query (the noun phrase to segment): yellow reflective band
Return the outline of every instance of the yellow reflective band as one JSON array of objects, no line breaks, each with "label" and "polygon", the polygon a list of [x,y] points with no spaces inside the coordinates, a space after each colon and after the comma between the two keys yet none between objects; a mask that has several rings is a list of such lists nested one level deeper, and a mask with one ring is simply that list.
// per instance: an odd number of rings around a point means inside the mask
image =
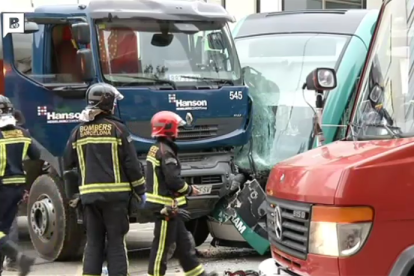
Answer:
[{"label": "yellow reflective band", "polygon": [[[166,197],[158,195],[151,193],[146,193],[146,197],[147,197],[146,201],[153,203],[170,206],[173,206],[174,204],[174,199],[169,197]],[[177,205],[180,206],[184,205],[186,204],[186,200],[185,196],[175,198],[176,202],[177,200]]]},{"label": "yellow reflective band", "polygon": [[0,231],[0,240],[6,237],[6,234],[5,233]]},{"label": "yellow reflective band", "polygon": [[76,146],[90,144],[115,144],[122,145],[122,140],[118,138],[112,137],[86,137],[88,138],[83,138],[78,140],[74,143],[72,145],[74,149]]},{"label": "yellow reflective band", "polygon": [[146,160],[150,162],[155,166],[153,167],[160,166],[160,161],[153,157],[149,156],[147,156]]},{"label": "yellow reflective band", "polygon": [[198,276],[204,272],[204,268],[201,264],[199,265],[193,269],[187,272],[185,272],[185,276]]},{"label": "yellow reflective band", "polygon": [[168,223],[166,220],[162,220],[161,222],[160,233],[160,238],[158,244],[158,248],[155,260],[154,267],[154,276],[162,276],[160,273],[161,264],[164,253],[167,234]]},{"label": "yellow reflective band", "polygon": [[29,142],[24,142],[24,146],[22,154],[22,160],[24,160],[27,154],[28,149],[30,144]]},{"label": "yellow reflective band", "polygon": [[24,177],[16,177],[12,178],[7,178],[2,180],[2,182],[4,185],[11,184],[25,184],[26,182],[26,178]]},{"label": "yellow reflective band", "polygon": [[184,193],[186,190],[187,192],[188,186],[189,185],[185,182],[183,187],[176,192],[180,193]]},{"label": "yellow reflective band", "polygon": [[81,175],[81,185],[82,187],[85,183],[86,172],[85,167],[85,162],[83,152],[82,145],[78,145],[76,149],[77,149],[78,160],[80,173]]},{"label": "yellow reflective band", "polygon": [[79,187],[79,190],[81,195],[95,193],[102,193],[123,192],[127,192],[131,191],[131,188],[129,183],[103,183],[99,184],[87,184]]},{"label": "yellow reflective band", "polygon": [[14,138],[4,139],[0,139],[0,144],[9,144],[26,143],[31,143],[31,139],[26,137],[23,137],[19,138]]},{"label": "yellow reflective band", "polygon": [[7,166],[7,162],[6,145],[4,144],[0,144],[0,176],[4,176],[6,167]]},{"label": "yellow reflective band", "polygon": [[132,182],[131,185],[134,187],[145,184],[145,178],[143,177],[140,179]]},{"label": "yellow reflective band", "polygon": [[119,183],[121,181],[120,170],[119,162],[118,149],[118,145],[114,143],[113,143],[111,147],[112,151],[112,155],[113,169],[115,183]]}]

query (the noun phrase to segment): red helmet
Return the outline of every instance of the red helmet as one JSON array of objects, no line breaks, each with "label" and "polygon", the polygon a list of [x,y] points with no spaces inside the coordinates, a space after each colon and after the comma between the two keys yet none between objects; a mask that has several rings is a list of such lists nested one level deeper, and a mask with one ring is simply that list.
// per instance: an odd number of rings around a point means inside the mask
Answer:
[{"label": "red helmet", "polygon": [[176,138],[178,135],[178,130],[179,126],[182,126],[186,124],[184,120],[177,114],[173,112],[169,111],[160,111],[153,116],[151,120],[151,124],[152,130],[151,136],[154,138],[159,137],[171,137]]}]

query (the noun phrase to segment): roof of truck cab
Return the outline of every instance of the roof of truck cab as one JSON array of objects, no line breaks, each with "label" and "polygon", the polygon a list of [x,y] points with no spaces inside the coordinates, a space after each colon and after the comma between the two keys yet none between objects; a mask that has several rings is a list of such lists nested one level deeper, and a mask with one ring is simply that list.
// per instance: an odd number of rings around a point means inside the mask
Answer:
[{"label": "roof of truck cab", "polygon": [[357,33],[361,24],[366,17],[370,17],[369,26],[372,27],[373,22],[372,18],[376,19],[378,12],[377,10],[352,9],[354,10],[310,10],[287,12],[280,12],[260,13],[249,15],[235,27],[238,29],[232,32],[235,38],[269,34],[292,33],[330,33],[352,35]]},{"label": "roof of truck cab", "polygon": [[35,12],[40,13],[48,13],[73,14],[86,13],[93,18],[99,18],[106,17],[110,12],[114,17],[127,18],[132,16],[145,17],[166,20],[204,20],[225,19],[228,21],[234,21],[234,17],[227,12],[221,5],[197,1],[169,0],[119,0],[115,1],[99,0],[93,0],[87,5],[79,5],[75,4],[67,5],[48,5],[36,7]]}]

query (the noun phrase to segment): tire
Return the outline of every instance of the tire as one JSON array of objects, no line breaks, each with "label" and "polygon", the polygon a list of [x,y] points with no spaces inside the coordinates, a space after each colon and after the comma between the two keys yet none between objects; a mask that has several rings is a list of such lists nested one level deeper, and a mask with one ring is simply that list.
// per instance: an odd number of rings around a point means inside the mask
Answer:
[{"label": "tire", "polygon": [[186,223],[186,227],[188,231],[192,234],[194,238],[195,244],[197,247],[203,244],[206,240],[210,233],[206,217],[202,217],[202,218],[195,219],[190,221]]},{"label": "tire", "polygon": [[52,174],[45,174],[40,176],[33,182],[28,201],[27,211],[29,231],[32,243],[35,249],[42,258],[52,261],[62,261],[75,260],[79,259],[82,255],[86,239],[84,228],[82,225],[78,224],[75,210],[68,205],[68,201],[65,196],[63,182],[59,177]]}]

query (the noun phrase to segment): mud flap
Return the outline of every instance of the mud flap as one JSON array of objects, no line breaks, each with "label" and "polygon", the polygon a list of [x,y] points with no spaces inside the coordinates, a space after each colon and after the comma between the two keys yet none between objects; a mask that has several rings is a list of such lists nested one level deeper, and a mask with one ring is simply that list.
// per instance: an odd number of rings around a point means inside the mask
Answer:
[{"label": "mud flap", "polygon": [[266,213],[266,195],[257,180],[253,180],[245,183],[242,189],[232,196],[224,198],[217,204],[212,216],[216,221],[223,223],[229,221],[231,221],[233,225],[241,235],[246,242],[261,255],[265,254],[269,250],[270,246],[266,229],[265,219]]}]

